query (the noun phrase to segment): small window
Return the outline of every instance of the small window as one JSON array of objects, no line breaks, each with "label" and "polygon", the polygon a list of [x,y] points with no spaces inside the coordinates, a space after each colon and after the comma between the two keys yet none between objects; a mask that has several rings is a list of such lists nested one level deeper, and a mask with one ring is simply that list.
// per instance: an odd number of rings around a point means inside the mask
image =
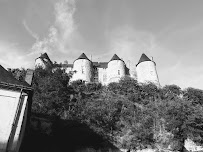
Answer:
[{"label": "small window", "polygon": [[118,70],[118,75],[120,75],[120,70]]}]

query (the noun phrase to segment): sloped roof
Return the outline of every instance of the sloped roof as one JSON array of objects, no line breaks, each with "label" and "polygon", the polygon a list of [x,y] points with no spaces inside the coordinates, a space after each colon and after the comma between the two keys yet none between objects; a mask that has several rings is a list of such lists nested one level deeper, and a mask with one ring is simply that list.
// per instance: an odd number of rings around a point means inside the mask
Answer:
[{"label": "sloped roof", "polygon": [[24,82],[26,81],[22,82],[14,78],[12,74],[6,70],[0,65],[0,83],[13,85],[25,87],[30,87],[30,85],[26,82]]},{"label": "sloped roof", "polygon": [[100,68],[107,68],[108,64],[108,62],[93,62],[93,66]]},{"label": "sloped roof", "polygon": [[40,58],[42,58],[49,59],[49,58],[46,52],[42,54],[41,54]]},{"label": "sloped roof", "polygon": [[109,62],[115,60],[121,60],[115,53]]},{"label": "sloped roof", "polygon": [[97,62],[92,62],[93,64],[93,66],[98,67],[99,65],[99,63]]},{"label": "sloped roof", "polygon": [[42,56],[38,57],[40,58],[44,61],[43,59],[47,59],[49,63],[53,64],[52,63],[52,62],[49,57],[47,53],[46,52],[40,55]]},{"label": "sloped roof", "polygon": [[141,57],[139,61],[136,66],[140,63],[143,62],[148,61],[152,61],[143,53],[141,56]]},{"label": "sloped roof", "polygon": [[83,53],[74,61],[74,62],[79,59],[84,59],[88,60],[92,62],[93,61],[89,60],[87,56]]},{"label": "sloped roof", "polygon": [[107,68],[108,66],[108,62],[99,62],[99,67],[102,68]]},{"label": "sloped roof", "polygon": [[73,64],[62,64],[61,66],[64,68],[68,68],[69,67],[73,68]]},{"label": "sloped roof", "polygon": [[85,54],[83,53],[76,59],[85,59],[89,60]]}]

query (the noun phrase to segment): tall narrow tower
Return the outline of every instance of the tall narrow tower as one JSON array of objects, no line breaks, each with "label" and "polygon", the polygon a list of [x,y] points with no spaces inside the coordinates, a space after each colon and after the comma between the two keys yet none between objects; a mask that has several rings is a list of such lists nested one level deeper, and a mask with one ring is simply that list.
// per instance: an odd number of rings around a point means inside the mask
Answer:
[{"label": "tall narrow tower", "polygon": [[53,64],[49,57],[47,53],[43,53],[42,55],[41,53],[41,56],[35,59],[35,68],[40,67],[42,67],[44,69],[52,66]]},{"label": "tall narrow tower", "polygon": [[107,79],[108,83],[114,82],[118,82],[120,79],[122,77],[126,75],[126,70],[125,72],[126,67],[124,61],[119,58],[115,53],[114,55],[108,63],[107,75]]},{"label": "tall narrow tower", "polygon": [[137,81],[141,83],[144,83],[151,82],[158,86],[160,86],[160,85],[157,72],[156,69],[156,63],[152,60],[151,60],[143,53],[137,65],[136,64],[137,77]]},{"label": "tall narrow tower", "polygon": [[73,69],[74,73],[72,78],[71,81],[80,80],[82,80],[86,82],[91,82],[93,78],[93,69],[92,60],[91,62],[83,52],[74,62],[73,65]]}]

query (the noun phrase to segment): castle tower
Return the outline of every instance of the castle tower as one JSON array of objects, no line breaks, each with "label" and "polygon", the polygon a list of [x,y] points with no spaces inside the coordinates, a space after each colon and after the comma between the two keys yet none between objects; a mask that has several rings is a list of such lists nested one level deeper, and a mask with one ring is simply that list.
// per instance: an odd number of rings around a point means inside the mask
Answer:
[{"label": "castle tower", "polygon": [[42,67],[44,69],[52,66],[53,63],[52,62],[48,56],[47,53],[43,53],[42,55],[41,53],[41,56],[35,59],[35,68],[40,67]]},{"label": "castle tower", "polygon": [[126,67],[124,61],[119,58],[115,53],[114,55],[108,63],[107,74],[107,79],[108,83],[114,82],[118,82],[120,79],[122,77],[126,75],[126,70],[125,72]]},{"label": "castle tower", "polygon": [[92,60],[91,62],[83,52],[74,62],[73,65],[73,71],[74,73],[72,78],[71,81],[80,80],[82,80],[86,82],[91,82],[93,78],[93,69]]},{"label": "castle tower", "polygon": [[157,72],[156,69],[156,63],[152,60],[151,60],[143,53],[137,65],[136,64],[137,77],[137,81],[141,83],[151,82],[157,85],[157,86],[161,86],[160,85]]}]

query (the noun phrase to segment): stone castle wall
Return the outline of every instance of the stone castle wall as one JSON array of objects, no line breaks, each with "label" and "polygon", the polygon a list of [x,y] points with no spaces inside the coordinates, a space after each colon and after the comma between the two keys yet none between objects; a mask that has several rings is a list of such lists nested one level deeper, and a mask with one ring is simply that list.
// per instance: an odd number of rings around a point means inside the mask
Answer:
[{"label": "stone castle wall", "polygon": [[[94,62],[93,66],[93,62],[88,59],[84,53],[79,57],[79,58],[74,61],[73,66],[71,63],[68,67],[68,63],[65,67],[66,72],[69,73],[69,72],[73,73],[73,75],[70,81],[81,80],[85,81],[86,82],[99,82],[103,84],[103,85],[107,85],[112,82],[117,82],[119,81],[121,77],[123,77],[127,75],[135,79],[140,83],[152,82],[158,86],[160,86],[160,85],[156,68],[155,62],[150,60],[146,55],[142,55],[139,62],[137,66],[130,69],[130,74],[128,70],[129,70],[126,66],[124,61],[120,59],[117,55],[114,55],[112,59],[107,63],[108,62],[103,62],[101,67],[98,63],[99,62]],[[42,68],[46,68],[46,61],[43,61],[40,57],[38,58],[37,58],[35,62],[35,66],[37,67],[41,66]]]},{"label": "stone castle wall", "polygon": [[154,62],[152,61],[144,61],[146,62],[142,62],[138,64],[136,68],[137,74],[137,81],[141,83],[151,82],[154,83],[159,86],[160,85],[159,83],[158,74],[157,76],[156,66]]},{"label": "stone castle wall", "polygon": [[106,85],[108,81],[107,80],[107,68],[98,68],[98,81],[102,84]]},{"label": "stone castle wall", "polygon": [[42,67],[44,70],[46,67],[46,66],[44,62],[43,62],[41,58],[37,58],[35,61],[35,67]]},{"label": "stone castle wall", "polygon": [[74,73],[72,78],[71,81],[74,81],[79,79],[84,81],[87,82],[92,82],[93,76],[93,71],[92,62],[86,59],[79,59],[75,60],[75,61],[73,65],[73,71]]},{"label": "stone castle wall", "polygon": [[120,78],[125,76],[126,74],[125,68],[125,64],[124,61],[120,60],[113,60],[108,63],[107,74],[107,79],[108,83],[114,82],[118,82],[120,79]]}]

